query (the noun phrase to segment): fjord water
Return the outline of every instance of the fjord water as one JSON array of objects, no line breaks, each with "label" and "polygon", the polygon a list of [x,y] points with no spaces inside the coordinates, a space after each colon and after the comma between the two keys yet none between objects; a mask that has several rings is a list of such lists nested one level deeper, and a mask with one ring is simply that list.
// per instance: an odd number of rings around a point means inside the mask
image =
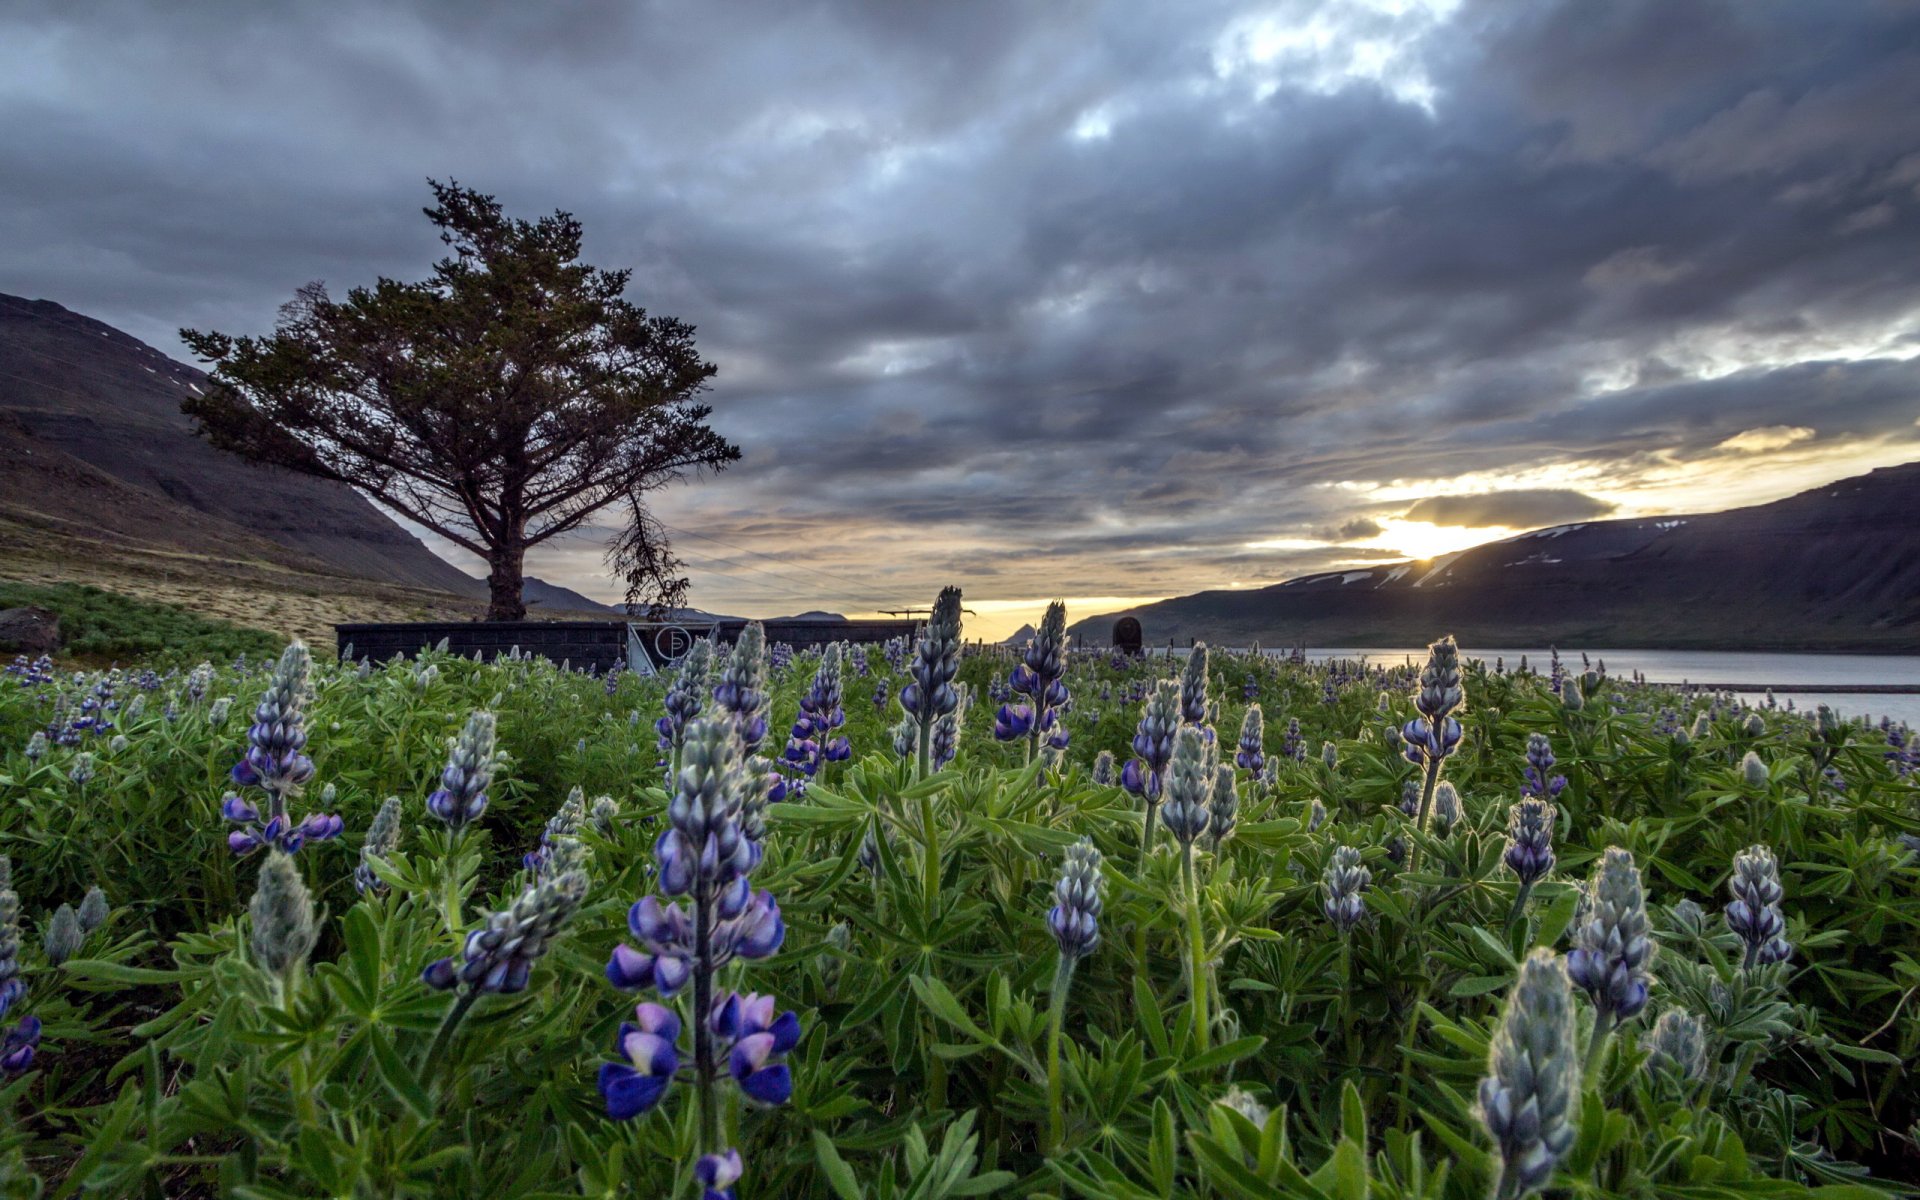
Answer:
[{"label": "fjord water", "polygon": [[[1776,703],[1804,710],[1825,703],[1847,717],[1884,716],[1920,726],[1920,694],[1796,692],[1792,684],[1920,685],[1920,656],[1815,654],[1665,650],[1591,649],[1584,651],[1597,662],[1603,660],[1610,675],[1625,676],[1639,670],[1649,682],[1773,686]],[[1425,661],[1425,647],[1409,648],[1308,648],[1309,660],[1358,659],[1385,665]],[[1546,648],[1489,648],[1462,646],[1463,655],[1490,661],[1502,657],[1510,670],[1525,656],[1530,666],[1545,671],[1552,652]],[[1561,648],[1562,659],[1573,669],[1580,669],[1581,650]],[[1751,703],[1760,703],[1762,695],[1741,693]],[[1286,650],[1269,651],[1282,656]]]}]

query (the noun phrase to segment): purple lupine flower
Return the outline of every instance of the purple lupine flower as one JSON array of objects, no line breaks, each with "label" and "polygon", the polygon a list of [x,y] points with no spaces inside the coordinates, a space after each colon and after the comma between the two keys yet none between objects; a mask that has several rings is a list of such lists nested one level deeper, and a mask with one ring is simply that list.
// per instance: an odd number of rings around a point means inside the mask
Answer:
[{"label": "purple lupine flower", "polygon": [[1342,846],[1335,849],[1323,874],[1323,913],[1341,934],[1351,933],[1365,915],[1365,905],[1361,897],[1371,884],[1371,871],[1363,865],[1361,851],[1352,847]]},{"label": "purple lupine flower", "polygon": [[931,767],[936,771],[944,769],[957,755],[961,725],[971,698],[970,691],[967,685],[955,683],[953,687],[958,700],[953,709],[937,718],[932,729]]},{"label": "purple lupine flower", "polygon": [[1254,703],[1249,705],[1243,718],[1234,759],[1237,766],[1258,776],[1265,765],[1264,744],[1264,717],[1260,704]]},{"label": "purple lupine flower", "polygon": [[598,1082],[610,1119],[627,1120],[653,1108],[666,1094],[680,1065],[677,1043],[681,1028],[680,1018],[669,1008],[645,1001],[636,1007],[635,1021],[621,1024],[614,1048],[624,1061],[601,1064]]},{"label": "purple lupine flower", "polygon": [[1199,728],[1193,725],[1183,725],[1178,730],[1165,784],[1165,801],[1160,815],[1169,832],[1184,848],[1189,847],[1205,830],[1210,819],[1209,805],[1215,778],[1215,754]]},{"label": "purple lupine flower", "polygon": [[387,883],[377,875],[372,865],[374,861],[384,862],[397,847],[401,831],[400,824],[401,802],[398,796],[390,796],[385,800],[372,821],[360,851],[360,862],[353,872],[353,881],[357,892],[362,895],[384,895],[389,889]]},{"label": "purple lupine flower", "polygon": [[0,1073],[10,1078],[24,1073],[31,1068],[41,1036],[42,1024],[40,1018],[30,1015],[24,1017],[0,1037]]},{"label": "purple lupine flower", "polygon": [[1181,721],[1186,724],[1205,725],[1209,715],[1209,658],[1207,645],[1203,642],[1196,642],[1185,662],[1180,683],[1179,700]]},{"label": "purple lupine flower", "polygon": [[493,913],[483,925],[469,932],[460,954],[437,960],[423,969],[422,980],[437,990],[464,989],[510,995],[526,989],[534,963],[543,956],[583,900],[587,889],[587,875],[577,870],[532,883],[508,909]]},{"label": "purple lupine flower", "polygon": [[1646,968],[1657,949],[1651,937],[1640,873],[1630,852],[1611,846],[1586,888],[1587,905],[1572,934],[1574,948],[1567,953],[1566,968],[1570,981],[1587,992],[1604,1019],[1621,1022],[1638,1014],[1648,1003],[1651,977]]},{"label": "purple lupine flower", "polygon": [[1768,847],[1756,845],[1735,856],[1729,890],[1733,898],[1724,910],[1727,927],[1740,937],[1745,946],[1744,967],[1748,969],[1785,961],[1792,956],[1792,947],[1785,937],[1786,922],[1780,904],[1784,894],[1776,859]]},{"label": "purple lupine flower", "polygon": [[708,702],[711,690],[712,642],[702,638],[694,641],[680,661],[675,681],[668,689],[663,701],[664,715],[656,720],[655,727],[659,737],[659,750],[676,752],[682,743],[686,724],[700,715]]},{"label": "purple lupine flower", "polygon": [[1503,859],[1523,887],[1529,887],[1545,877],[1554,867],[1553,833],[1557,810],[1552,804],[1542,799],[1529,797],[1511,806],[1509,810],[1508,843]]},{"label": "purple lupine flower", "polygon": [[741,1157],[736,1149],[728,1149],[722,1152],[706,1154],[696,1161],[694,1172],[703,1189],[701,1200],[738,1200],[734,1185],[743,1175],[743,1166]]},{"label": "purple lupine flower", "polygon": [[[833,732],[845,725],[842,684],[842,648],[838,642],[826,647],[813,680],[800,701],[800,712],[792,727],[783,758],[810,780],[826,762],[846,761],[852,756],[848,738]],[[795,787],[802,787],[805,780],[799,780]]]},{"label": "purple lupine flower", "polygon": [[798,1043],[802,1031],[797,1015],[790,1011],[775,1015],[776,1004],[772,996],[730,993],[715,1003],[709,1022],[717,1053],[727,1057],[729,1070],[743,1093],[758,1103],[775,1106],[785,1103],[791,1094],[791,1074],[782,1059]]},{"label": "purple lupine flower", "polygon": [[234,854],[244,856],[268,846],[291,855],[308,843],[330,840],[341,834],[345,824],[337,814],[313,813],[296,822],[289,812],[289,801],[314,774],[314,764],[302,751],[307,744],[305,706],[309,698],[310,659],[304,645],[296,639],[282,654],[256,709],[248,734],[249,749],[230,774],[236,785],[259,788],[267,798],[266,813],[234,793],[222,798],[221,813],[228,822],[241,826],[228,834],[228,844]]},{"label": "purple lupine flower", "polygon": [[1063,751],[1066,747],[1065,728],[1059,724],[1058,713],[1070,698],[1064,681],[1067,654],[1066,611],[1062,601],[1050,602],[1038,633],[1029,642],[1007,682],[1007,692],[1028,697],[1028,702],[1000,708],[994,724],[994,737],[1003,741],[1028,738],[1030,756],[1044,736],[1050,748]]},{"label": "purple lupine flower", "polygon": [[20,948],[20,901],[11,884],[11,863],[8,857],[0,855],[0,1018],[4,1017],[26,992],[27,985],[21,977]]},{"label": "purple lupine flower", "polygon": [[1502,1164],[1494,1194],[1503,1200],[1523,1196],[1544,1187],[1575,1139],[1574,1117],[1580,1091],[1580,1063],[1574,1036],[1573,1002],[1567,973],[1551,950],[1537,947],[1522,964],[1490,1047],[1488,1075],[1478,1084],[1478,1115],[1498,1147]]},{"label": "purple lupine flower", "polygon": [[1567,785],[1566,776],[1549,774],[1556,761],[1549,739],[1543,734],[1537,732],[1528,734],[1522,790],[1522,795],[1549,800],[1556,798]]},{"label": "purple lupine flower", "polygon": [[1259,685],[1255,675],[1249,674],[1243,684],[1243,702],[1253,703],[1259,696]]},{"label": "purple lupine flower", "polygon": [[996,712],[993,727],[993,736],[1001,742],[1025,739],[1034,727],[1033,709],[1027,704],[1012,705],[1002,704]]},{"label": "purple lupine flower", "polygon": [[1055,886],[1056,903],[1048,913],[1048,925],[1063,958],[1074,960],[1090,955],[1099,944],[1098,920],[1103,908],[1104,878],[1101,871],[1102,855],[1089,839],[1083,838],[1066,849],[1061,875]]},{"label": "purple lupine flower", "polygon": [[481,816],[489,802],[487,792],[496,764],[495,718],[490,712],[480,710],[471,713],[460,734],[450,740],[448,758],[441,777],[441,787],[427,797],[428,810],[458,833]]},{"label": "purple lupine flower", "polygon": [[931,769],[933,727],[938,718],[952,712],[960,702],[953,684],[958,668],[961,645],[961,593],[959,588],[947,587],[939,594],[927,624],[921,628],[909,669],[913,681],[900,690],[899,703],[916,728],[916,742],[924,774]]},{"label": "purple lupine flower", "polygon": [[1297,717],[1290,717],[1282,745],[1282,755],[1299,762],[1305,761],[1307,754],[1305,740]]}]

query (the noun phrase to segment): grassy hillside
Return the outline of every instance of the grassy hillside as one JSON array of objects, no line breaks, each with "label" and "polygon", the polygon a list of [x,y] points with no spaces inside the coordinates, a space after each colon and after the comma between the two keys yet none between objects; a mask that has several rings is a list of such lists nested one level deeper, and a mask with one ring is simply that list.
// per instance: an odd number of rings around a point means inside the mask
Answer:
[{"label": "grassy hillside", "polygon": [[264,630],[203,617],[178,606],[137,600],[87,585],[0,583],[0,609],[30,604],[58,614],[64,640],[63,657],[126,661],[137,657],[150,662],[171,662],[230,659],[242,653],[258,658],[275,654],[287,639]]}]

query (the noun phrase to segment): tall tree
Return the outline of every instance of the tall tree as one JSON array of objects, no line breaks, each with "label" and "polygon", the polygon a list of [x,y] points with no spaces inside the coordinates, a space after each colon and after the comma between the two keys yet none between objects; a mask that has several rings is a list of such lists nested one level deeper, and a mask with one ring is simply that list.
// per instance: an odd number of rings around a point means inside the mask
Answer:
[{"label": "tall tree", "polygon": [[184,341],[211,367],[212,388],[182,405],[213,444],[253,459],[349,484],[489,562],[489,621],[523,618],[523,566],[526,549],[574,530],[611,505],[624,510],[608,552],[609,565],[625,581],[629,608],[683,603],[687,586],[664,529],[646,506],[649,491],[703,469],[720,470],[740,453],[704,423],[712,408],[695,400],[717,369],[695,351],[692,325],[648,314],[622,297],[631,273],[580,263],[582,225],[565,211],[531,222],[506,217],[495,198],[456,184],[430,181],[437,203],[424,211],[452,251],[422,283],[381,279],[333,301],[318,282],[300,289],[268,337],[181,330]]}]

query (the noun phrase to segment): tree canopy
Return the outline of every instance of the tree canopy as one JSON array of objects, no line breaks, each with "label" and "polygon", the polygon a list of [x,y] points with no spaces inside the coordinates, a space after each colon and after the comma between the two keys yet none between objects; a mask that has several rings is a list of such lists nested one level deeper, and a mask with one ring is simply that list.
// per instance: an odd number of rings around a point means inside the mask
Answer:
[{"label": "tree canopy", "polygon": [[430,181],[437,204],[424,210],[451,251],[420,283],[381,278],[335,301],[320,282],[301,287],[268,337],[182,330],[181,337],[211,369],[212,388],[182,405],[213,444],[251,459],[346,483],[489,562],[490,620],[520,619],[525,550],[580,528],[609,506],[622,510],[608,550],[609,564],[625,584],[629,607],[682,604],[688,586],[663,528],[647,507],[647,493],[667,483],[738,460],[739,450],[705,424],[712,407],[696,399],[717,370],[697,353],[691,324],[647,312],[623,298],[631,273],[581,263],[582,226],[566,211],[529,221],[507,217],[495,198],[450,182]]}]

